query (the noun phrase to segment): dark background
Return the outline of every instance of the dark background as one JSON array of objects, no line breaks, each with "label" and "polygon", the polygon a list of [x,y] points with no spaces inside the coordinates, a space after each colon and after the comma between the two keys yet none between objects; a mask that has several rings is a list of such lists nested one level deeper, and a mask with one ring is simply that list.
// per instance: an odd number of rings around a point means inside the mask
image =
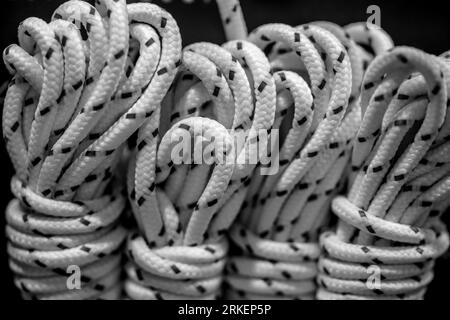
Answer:
[{"label": "dark background", "polygon": [[[418,2],[414,1],[344,0],[241,0],[241,4],[245,16],[249,31],[262,24],[276,22],[296,25],[319,20],[327,20],[342,25],[354,22],[367,20],[366,10],[369,5],[376,4],[381,8],[381,25],[392,37],[396,45],[405,45],[417,47],[433,54],[439,54],[450,49],[450,23],[448,1],[440,1],[430,0]],[[178,0],[172,0],[169,4],[158,0],[153,2],[160,4],[174,16],[180,27],[184,45],[198,41],[208,41],[221,44],[225,39],[222,30],[218,11],[214,0],[207,1],[197,0],[191,5],[187,5]],[[2,0],[0,10],[1,37],[0,48],[4,48],[8,45],[16,41],[16,33],[19,22],[30,16],[36,16],[48,20],[56,7],[64,1],[58,0]],[[8,268],[4,234],[4,215],[0,215],[0,279],[3,295],[9,299],[18,299],[19,295],[12,282],[12,275]],[[443,299],[447,293],[445,289],[450,283],[450,272],[444,272],[450,268],[449,253],[438,261],[435,271],[435,279],[429,288],[426,299]],[[12,196],[9,190],[9,181],[14,172],[3,144],[0,142],[0,165],[1,181],[0,212],[4,212],[5,207]],[[10,78],[2,64],[0,68],[0,84]],[[448,213],[444,220],[449,221]]]}]

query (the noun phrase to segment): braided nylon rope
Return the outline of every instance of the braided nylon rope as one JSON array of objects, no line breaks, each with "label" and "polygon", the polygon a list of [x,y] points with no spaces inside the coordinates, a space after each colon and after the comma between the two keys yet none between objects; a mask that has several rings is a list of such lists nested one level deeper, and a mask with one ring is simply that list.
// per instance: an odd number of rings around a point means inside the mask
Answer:
[{"label": "braided nylon rope", "polygon": [[[4,141],[16,172],[10,184],[15,197],[6,209],[9,264],[24,299],[120,299],[201,299],[421,299],[433,277],[434,260],[447,250],[450,240],[439,215],[450,205],[450,122],[448,116],[450,81],[450,52],[437,57],[409,47],[394,47],[389,35],[377,26],[359,22],[343,27],[323,21],[293,27],[277,23],[263,25],[248,34],[239,0],[216,0],[227,41],[222,46],[201,41],[182,48],[179,28],[171,15],[154,4],[142,3],[126,4],[125,0],[95,0],[95,7],[81,0],[70,0],[55,10],[50,23],[32,17],[19,24],[18,43],[4,49],[3,60],[12,77],[5,97],[2,122]],[[130,230],[124,230],[122,213],[128,209],[135,219]],[[330,206],[339,219],[336,231],[328,231]],[[74,268],[79,271],[80,288],[71,288]],[[346,196],[337,196],[347,179],[350,187]],[[120,282],[122,267],[126,274],[125,283]],[[121,259],[124,246],[128,259]]]},{"label": "braided nylon rope", "polygon": [[[49,24],[37,18],[27,18],[19,27],[19,45],[12,45],[5,49],[3,57],[8,69],[14,77],[8,89],[3,110],[3,132],[7,148],[16,171],[11,187],[16,199],[12,200],[6,211],[8,244],[11,268],[16,275],[15,282],[26,298],[51,299],[66,299],[119,298],[121,291],[119,279],[121,267],[120,250],[127,234],[118,221],[125,206],[125,199],[112,174],[121,162],[124,143],[131,134],[145,122],[153,124],[159,122],[159,104],[165,94],[179,64],[181,45],[178,28],[169,14],[155,5],[145,4],[126,5],[124,0],[96,1],[96,8],[83,1],[69,1],[61,5],[54,13]],[[66,281],[71,274],[68,268],[73,265],[80,269],[81,289],[71,291]]]},{"label": "braided nylon rope", "polygon": [[[214,166],[207,183],[201,185],[203,176],[192,177],[200,174],[197,170],[203,170],[208,164],[175,165],[170,158],[174,147],[173,138],[188,133],[194,144],[201,143],[206,139],[213,137],[216,145],[214,156],[227,154],[232,147],[231,137],[225,127],[214,120],[201,117],[189,117],[174,124],[162,138],[158,147],[157,155],[151,159],[144,153],[152,150],[147,143],[142,147],[147,137],[154,139],[150,130],[141,129],[135,162],[131,164],[129,179],[130,198],[139,228],[143,234],[135,233],[130,236],[128,246],[128,254],[130,261],[126,269],[128,276],[125,286],[126,294],[133,299],[209,299],[216,298],[220,288],[222,272],[228,247],[224,238],[213,239],[206,236],[208,225],[217,209],[218,199],[225,190],[230,180],[235,165],[232,159]],[[166,189],[168,180],[173,176],[174,171],[184,166],[190,166],[191,177],[185,177],[186,182],[190,183],[191,190],[186,190],[195,201],[183,210],[177,201],[172,202]],[[178,199],[188,197],[179,195]],[[198,179],[195,185],[192,179]],[[153,226],[158,223],[158,230]]]},{"label": "braided nylon rope", "polygon": [[[145,150],[140,141],[146,136],[143,132],[138,139],[136,162],[131,165],[129,184],[130,198],[138,204],[133,208],[139,222],[145,217],[152,220],[147,227],[139,226],[147,238],[147,246],[143,243],[140,237],[134,236],[129,245],[129,256],[136,266],[131,266],[128,273],[129,277],[126,287],[127,294],[133,298],[167,299],[182,298],[215,298],[219,295],[222,275],[228,246],[224,236],[237,214],[245,192],[245,187],[254,165],[247,163],[237,163],[234,158],[244,155],[257,134],[258,130],[271,128],[275,111],[275,85],[267,58],[255,45],[245,41],[231,41],[221,47],[210,43],[194,43],[183,50],[182,68],[167,98],[171,102],[164,106],[172,109],[169,119],[161,119],[161,128],[168,127],[157,149],[157,156],[151,160],[143,154]],[[175,165],[171,156],[173,137],[180,136],[187,132],[193,136],[193,146],[201,144],[211,136],[215,137],[214,141],[225,141],[224,149],[229,157],[226,170],[217,165],[211,170],[211,165],[198,163]],[[147,202],[140,199],[138,192],[141,182],[154,198],[144,211],[143,207]],[[247,138],[243,146],[234,149],[233,137],[243,132]],[[158,256],[162,265],[157,270],[153,261]],[[214,148],[215,158],[222,152]],[[142,260],[145,251],[148,259]],[[146,176],[147,181],[138,181]],[[167,256],[172,251],[178,253]],[[186,285],[193,290],[185,290]],[[154,227],[158,222],[160,227]]]},{"label": "braided nylon rope", "polygon": [[[249,39],[257,44],[270,59],[277,88],[277,110],[274,128],[279,128],[286,133],[279,154],[280,168],[276,175],[263,176],[257,171],[250,184],[239,222],[230,234],[233,241],[243,253],[230,258],[227,270],[228,297],[234,299],[313,299],[315,291],[315,278],[317,274],[317,260],[320,254],[318,235],[328,219],[327,214],[331,196],[339,190],[339,180],[344,170],[350,154],[351,144],[359,126],[360,111],[358,98],[365,60],[372,57],[363,54],[351,36],[341,28],[328,22],[319,22],[294,28],[280,24],[263,25],[250,34]],[[357,29],[360,38],[381,38],[378,33],[372,35],[368,29]],[[393,46],[388,38],[375,42],[377,52],[384,50],[381,44]],[[310,88],[300,75],[311,82]],[[294,110],[288,115],[291,104]]]},{"label": "braided nylon rope", "polygon": [[[252,170],[256,164],[238,163],[234,157],[245,157],[259,130],[267,130],[272,127],[275,110],[275,86],[268,61],[263,52],[249,42],[234,40],[246,38],[246,28],[238,1],[217,1],[227,37],[230,41],[221,46],[209,43],[194,43],[183,50],[182,67],[163,104],[163,110],[172,110],[161,117],[160,132],[165,133],[159,145],[152,146],[157,155],[150,159],[142,143],[153,131],[149,128],[142,128],[139,134],[135,161],[131,164],[128,183],[130,196],[140,233],[130,236],[129,247],[130,262],[127,268],[128,278],[125,289],[129,297],[137,299],[211,299],[219,297],[228,244],[224,236],[239,211]],[[193,154],[185,155],[182,163],[175,164],[170,156],[173,146],[171,142],[187,133],[191,136],[193,146],[201,145],[213,135],[217,141],[223,141],[229,162],[226,167],[187,162],[194,158]],[[243,133],[246,138],[244,144],[234,149],[233,139]],[[143,198],[138,189],[146,190],[148,198]],[[217,157],[221,150],[215,147],[213,157]]]},{"label": "braided nylon rope", "polygon": [[[217,7],[220,15],[221,21],[225,34],[227,40],[234,40],[245,39],[247,36],[247,29],[241,6],[240,5],[239,0],[216,0]],[[193,4],[197,0],[161,0],[162,3],[169,3],[178,1],[187,4]],[[127,2],[153,2],[153,0],[130,0]],[[204,3],[211,3],[211,0],[203,0]]]},{"label": "braided nylon rope", "polygon": [[[447,95],[450,83],[449,74],[450,66],[446,60],[409,47],[397,47],[376,57],[369,66],[363,81],[361,99],[363,118],[353,150],[349,192],[347,196],[337,196],[332,203],[332,209],[339,219],[336,232],[325,232],[321,237],[323,252],[319,264],[320,274],[318,278],[320,289],[317,295],[319,299],[421,299],[433,277],[434,260],[446,251],[449,245],[449,237],[438,216],[449,206],[450,182],[449,150],[450,124],[447,111],[450,104]],[[378,282],[370,282],[373,269],[377,271]]]}]

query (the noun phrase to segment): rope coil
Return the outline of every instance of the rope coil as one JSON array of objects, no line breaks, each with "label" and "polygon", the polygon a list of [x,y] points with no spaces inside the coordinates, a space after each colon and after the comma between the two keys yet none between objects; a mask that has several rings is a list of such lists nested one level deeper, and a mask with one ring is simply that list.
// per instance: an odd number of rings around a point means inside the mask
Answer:
[{"label": "rope coil", "polygon": [[[359,52],[359,47],[343,29],[330,23],[319,22],[294,28],[285,25],[275,24],[261,26],[250,34],[249,39],[257,44],[269,58],[277,86],[277,111],[274,128],[280,128],[286,132],[280,151],[280,169],[276,175],[264,177],[256,172],[250,184],[240,221],[230,233],[232,241],[243,253],[230,257],[227,271],[228,297],[234,299],[315,299],[317,260],[320,254],[318,236],[328,220],[327,209],[332,195],[339,191],[339,181],[344,170],[350,153],[351,144],[359,125],[360,110],[358,97],[365,59],[371,58]],[[383,50],[381,43],[387,47],[393,44],[386,38],[374,42],[379,50]],[[379,34],[370,34],[369,30],[357,30],[369,37],[380,38]],[[290,105],[294,105],[294,113],[290,117],[286,115]],[[292,119],[291,129],[286,130],[286,121]],[[311,89],[298,74],[309,80]]]},{"label": "rope coil", "polygon": [[[138,161],[150,158],[141,156],[143,149],[136,152],[136,164],[131,164],[130,177],[136,176],[135,181],[129,180],[130,194],[131,199],[139,199],[133,187],[138,185],[138,178],[147,174],[149,178],[147,185],[152,185],[151,192],[156,194],[153,204],[156,208],[144,211],[136,206],[134,211],[139,221],[145,216],[153,220],[160,219],[162,226],[149,233],[145,227],[140,228],[147,237],[147,256],[177,250],[181,253],[178,257],[164,258],[164,271],[154,269],[149,260],[143,261],[136,254],[136,239],[129,242],[131,260],[140,267],[137,273],[130,267],[127,287],[128,295],[133,298],[165,299],[184,298],[218,298],[228,245],[223,238],[239,211],[252,170],[254,166],[245,157],[243,163],[234,160],[248,155],[249,147],[257,136],[259,130],[269,130],[272,126],[275,109],[275,86],[268,61],[262,51],[247,41],[234,40],[226,43],[222,47],[208,43],[196,43],[188,46],[183,50],[182,67],[163,104],[163,108],[173,112],[160,122],[161,133],[166,131],[157,149],[157,157],[167,157],[169,151],[164,143],[172,136],[182,136],[187,130],[195,132],[204,123],[213,128],[221,128],[214,138],[226,137],[228,147],[236,158],[228,159],[232,164],[231,171],[224,176],[225,172],[214,175],[217,164],[211,172],[211,166],[199,163],[176,165],[168,158],[154,168],[155,158],[140,167]],[[193,137],[193,146],[200,144],[209,138],[202,135]],[[200,213],[204,196],[210,199],[206,203],[210,214]],[[244,143],[234,149],[234,141],[241,135],[245,136]],[[163,219],[165,212],[170,212],[175,216],[170,219]],[[206,252],[213,256],[206,260],[200,258]],[[185,273],[186,270],[198,270],[198,274]],[[226,4],[235,13],[236,5]],[[218,179],[225,179],[225,184],[217,184]],[[225,6],[225,2],[219,4],[219,9]],[[148,223],[149,227],[155,225],[154,221]],[[242,35],[243,30],[233,30]],[[208,120],[205,116],[219,121]],[[218,151],[214,148],[214,157]],[[183,160],[192,160],[190,156]],[[219,251],[223,255],[215,256]],[[186,285],[193,290],[185,289]]]},{"label": "rope coil", "polygon": [[[449,245],[449,237],[444,225],[439,220],[439,216],[448,205],[449,184],[448,147],[449,128],[447,91],[449,87],[449,65],[444,59],[429,55],[419,50],[406,47],[397,47],[373,59],[366,73],[362,86],[361,103],[363,118],[355,143],[352,159],[352,171],[350,175],[350,189],[347,196],[337,196],[332,203],[332,210],[340,218],[336,232],[326,232],[321,237],[323,252],[319,264],[319,299],[422,299],[428,285],[433,277],[434,260],[444,253]],[[370,283],[372,274],[378,277],[378,282]],[[437,153],[442,156],[437,164]]]},{"label": "rope coil", "polygon": [[[234,159],[230,159],[212,166],[205,164],[173,164],[172,151],[175,146],[173,139],[187,133],[189,137],[189,143],[196,145],[214,137],[214,156],[218,162],[219,155],[231,156],[232,142],[231,137],[224,126],[211,119],[199,117],[190,117],[177,122],[163,136],[158,147],[158,151],[149,164],[149,157],[142,154],[149,151],[139,142],[135,162],[130,164],[129,184],[130,196],[138,226],[144,236],[137,233],[130,236],[128,243],[128,255],[130,262],[126,269],[128,276],[124,289],[131,299],[215,299],[220,292],[221,279],[228,247],[228,243],[221,233],[219,237],[209,237],[208,227],[217,210],[218,200],[227,187],[233,173]],[[199,174],[199,170],[203,170],[213,166],[212,172],[206,171],[210,179],[196,193],[197,198],[189,207],[189,214],[181,209],[176,201],[172,202],[166,191],[168,180],[175,171],[189,165],[191,174]],[[148,185],[146,197],[139,196],[138,190],[144,185]],[[145,131],[140,130],[141,138],[145,141]],[[154,225],[159,222],[161,227],[155,230]],[[144,209],[144,202],[152,198]],[[190,188],[195,188],[196,184],[190,184]],[[141,161],[146,161],[145,165],[141,165]],[[144,176],[142,180],[137,179]]]},{"label": "rope coil", "polygon": [[[4,63],[13,77],[8,87],[3,110],[3,137],[16,173],[10,184],[15,197],[6,209],[9,264],[23,297],[29,299],[147,299],[412,299],[421,299],[433,277],[434,261],[448,249],[450,238],[439,216],[450,204],[450,122],[448,116],[450,81],[449,52],[437,57],[409,47],[395,47],[387,32],[363,22],[342,27],[323,21],[293,27],[278,23],[263,25],[248,34],[239,0],[216,1],[228,41],[221,46],[201,41],[182,48],[180,32],[172,16],[156,5],[140,3],[126,4],[125,0],[95,0],[95,7],[83,1],[70,0],[56,9],[49,24],[38,18],[27,18],[18,27],[19,44],[7,47],[3,54]],[[339,220],[335,231],[323,231],[328,228],[330,207]],[[134,217],[133,227],[126,231],[122,213],[129,211]],[[338,196],[347,177],[350,185],[347,196]],[[74,291],[71,280],[77,274],[81,287]],[[121,259],[124,246],[128,260]],[[127,277],[121,282],[122,267]]]},{"label": "rope coil", "polygon": [[[19,27],[19,45],[12,45],[5,49],[3,56],[5,64],[14,77],[8,89],[3,110],[3,130],[7,148],[16,171],[11,187],[16,199],[12,200],[6,211],[7,222],[8,250],[10,265],[16,276],[15,282],[26,298],[51,299],[90,299],[94,298],[117,299],[121,296],[120,274],[122,245],[127,234],[119,221],[125,206],[125,198],[116,181],[115,172],[123,160],[124,143],[132,133],[146,121],[159,122],[159,102],[164,97],[179,64],[181,44],[178,28],[169,14],[155,5],[145,4],[126,5],[124,0],[96,1],[96,7],[82,1],[68,1],[56,9],[49,24],[37,18],[28,18]],[[81,288],[69,289],[70,267],[78,267]]]}]

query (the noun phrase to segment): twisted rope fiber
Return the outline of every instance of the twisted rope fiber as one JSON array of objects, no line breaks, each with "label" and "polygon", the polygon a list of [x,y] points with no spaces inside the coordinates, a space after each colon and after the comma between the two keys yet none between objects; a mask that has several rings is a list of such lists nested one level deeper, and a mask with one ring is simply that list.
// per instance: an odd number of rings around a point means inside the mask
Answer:
[{"label": "twisted rope fiber", "polygon": [[[294,28],[279,24],[263,25],[250,34],[249,39],[257,44],[269,57],[277,88],[277,111],[274,127],[286,132],[279,154],[280,169],[277,174],[264,177],[257,171],[250,183],[239,221],[230,233],[233,242],[244,253],[230,257],[227,271],[228,299],[314,299],[315,279],[317,272],[317,260],[319,256],[318,234],[327,221],[327,214],[331,196],[339,190],[339,181],[350,153],[351,143],[359,125],[360,111],[358,97],[365,60],[371,57],[360,53],[358,46],[342,28],[328,22],[319,22]],[[358,28],[361,39],[376,38],[374,52],[383,51],[382,44],[388,47],[393,45],[390,39],[379,33],[372,34],[369,30]],[[290,105],[294,106],[293,116],[287,115]],[[306,75],[311,87],[299,75]]]},{"label": "twisted rope fiber", "polygon": [[[375,58],[369,66],[363,81],[361,97],[363,120],[356,139],[352,157],[352,171],[350,175],[350,189],[347,196],[337,196],[332,203],[332,209],[339,218],[336,232],[325,232],[320,239],[323,251],[319,264],[320,274],[318,278],[320,289],[317,295],[318,299],[422,299],[428,285],[433,277],[434,261],[447,250],[449,243],[448,233],[438,217],[449,206],[450,180],[449,151],[450,123],[448,115],[449,63],[442,57],[432,56],[417,49],[406,47],[398,47]],[[367,285],[372,264],[379,268],[379,286],[372,287]]]},{"label": "twisted rope fiber", "polygon": [[[179,64],[181,45],[178,28],[169,14],[155,5],[143,4],[126,5],[124,0],[96,1],[96,8],[83,1],[68,1],[55,11],[49,24],[38,18],[28,18],[19,27],[19,45],[12,45],[4,50],[4,62],[14,77],[8,89],[3,110],[3,131],[7,149],[17,172],[10,185],[16,198],[9,204],[6,214],[10,266],[16,275],[15,282],[26,298],[51,299],[66,299],[119,298],[121,290],[119,281],[121,245],[126,235],[118,220],[125,206],[125,199],[113,176],[113,172],[122,160],[124,142],[143,123],[157,123],[159,119],[159,104],[166,92]],[[68,290],[66,267],[77,264],[81,270],[82,290]]]}]

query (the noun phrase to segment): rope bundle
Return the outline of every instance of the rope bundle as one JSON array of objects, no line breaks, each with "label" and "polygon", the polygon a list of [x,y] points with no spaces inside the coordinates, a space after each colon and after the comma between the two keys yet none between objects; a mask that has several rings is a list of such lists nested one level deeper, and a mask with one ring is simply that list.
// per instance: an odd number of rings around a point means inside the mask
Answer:
[{"label": "rope bundle", "polygon": [[[3,130],[7,148],[16,171],[11,186],[16,199],[12,200],[6,211],[7,222],[8,250],[11,268],[16,274],[15,282],[26,298],[59,299],[119,298],[121,290],[119,279],[121,267],[120,251],[126,232],[118,223],[126,202],[119,183],[113,176],[121,161],[125,141],[145,121],[159,121],[159,102],[164,96],[179,63],[181,43],[177,26],[167,13],[154,5],[135,4],[127,6],[124,0],[96,1],[96,8],[83,1],[67,1],[55,11],[49,24],[37,18],[26,19],[19,27],[19,45],[11,45],[3,51],[5,64],[14,77],[8,89],[3,110]],[[80,269],[81,290],[70,290],[68,283],[73,265]]]},{"label": "rope bundle", "polygon": [[[190,189],[180,190],[179,200],[189,196],[195,199],[191,204],[183,208],[179,207],[179,202],[171,199],[173,190],[167,188],[174,176],[174,171],[187,165],[174,165],[171,157],[174,146],[173,138],[188,133],[194,144],[201,144],[205,139],[214,137],[215,148],[214,157],[225,154],[232,148],[232,140],[226,129],[215,120],[199,117],[191,117],[176,123],[161,139],[156,157],[152,160],[144,153],[150,150],[149,145],[141,146],[147,137],[154,138],[149,130],[145,136],[141,128],[143,142],[139,143],[135,163],[131,164],[129,177],[130,195],[135,216],[143,236],[137,233],[130,236],[128,247],[130,262],[127,267],[128,279],[124,287],[128,296],[135,299],[207,299],[216,298],[221,284],[221,278],[228,247],[227,243],[223,237],[216,239],[207,237],[208,226],[216,210],[218,200],[230,181],[235,161],[230,159],[213,167],[210,178],[203,189],[196,187],[204,176],[197,176],[209,165],[205,164],[198,165],[192,164],[190,175],[185,178],[190,184]],[[193,179],[198,179],[198,183],[193,184]],[[202,173],[209,176],[209,171]]]},{"label": "rope bundle", "polygon": [[[131,259],[140,269],[130,267],[128,283],[126,289],[129,296],[135,298],[165,299],[182,298],[216,298],[220,293],[220,288],[228,245],[224,236],[238,213],[254,165],[247,161],[237,162],[236,157],[245,157],[259,130],[268,130],[272,125],[275,108],[275,85],[270,72],[270,66],[262,51],[247,41],[231,41],[221,47],[210,43],[194,43],[183,50],[182,67],[167,97],[163,108],[172,108],[171,116],[161,120],[160,128],[169,128],[158,145],[155,159],[141,166],[138,161],[150,161],[149,157],[143,155],[144,149],[139,149],[136,155],[136,163],[131,165],[130,177],[136,177],[130,183],[130,198],[139,202],[138,192],[132,189],[138,185],[138,178],[148,175],[149,179],[146,184],[155,200],[149,203],[149,207],[144,211],[136,207],[134,212],[138,214],[138,222],[145,216],[153,220],[148,226],[161,225],[151,232],[143,231],[147,238],[147,245],[137,246],[141,239],[134,236],[129,245]],[[211,155],[215,160],[216,165],[204,163],[202,155],[199,162],[192,162],[195,156],[183,154],[183,161],[175,165],[170,156],[174,148],[173,142],[188,132],[192,146],[198,146],[211,141],[217,144]],[[157,271],[150,257],[144,261],[140,258],[144,253],[144,249],[162,261]],[[223,168],[217,162],[222,150],[226,151],[227,160]],[[235,139],[242,134],[246,138],[243,145],[235,146]]]},{"label": "rope bundle", "polygon": [[[449,122],[447,115],[450,69],[448,53],[439,58],[411,48],[395,47],[385,31],[359,22],[342,28],[326,21],[293,27],[282,24],[262,25],[248,35],[238,0],[216,1],[228,41],[221,46],[200,41],[182,49],[180,31],[172,16],[156,5],[140,3],[126,5],[125,0],[97,0],[95,7],[83,1],[71,0],[58,7],[49,24],[38,18],[27,18],[19,27],[19,45],[12,45],[4,50],[4,61],[13,78],[7,90],[3,112],[3,135],[16,172],[10,184],[15,198],[6,209],[8,252],[16,284],[26,299],[120,299],[123,285],[119,281],[122,265],[125,271],[124,294],[131,299],[215,299],[223,296],[233,299],[287,299],[385,298],[422,298],[428,283],[432,280],[434,260],[449,247],[448,235],[438,216],[450,205]],[[128,202],[136,223],[131,230],[125,230],[121,218]],[[327,231],[330,205],[340,221],[335,232]],[[72,270],[78,270],[81,289],[71,290]],[[350,187],[347,196],[337,196],[348,173]],[[370,287],[370,274],[375,269],[381,281]],[[121,252],[126,238],[127,261],[122,261]],[[120,171],[127,166],[126,182]]]},{"label": "rope bundle", "polygon": [[337,196],[332,203],[332,209],[339,219],[336,232],[326,232],[321,237],[323,252],[319,263],[320,269],[318,299],[422,299],[427,286],[433,278],[433,261],[448,249],[449,242],[448,235],[438,216],[449,206],[448,196],[450,192],[448,159],[450,124],[448,116],[449,63],[442,58],[430,55],[416,49],[405,47],[397,47],[389,52],[376,57],[369,67],[364,77],[361,104],[363,119],[354,145],[350,178],[350,189],[347,196]]},{"label": "rope bundle", "polygon": [[[360,110],[357,98],[366,59],[370,59],[345,31],[337,26],[324,21],[295,28],[280,24],[263,25],[250,34],[249,39],[263,49],[270,59],[277,87],[277,114],[274,127],[286,133],[279,154],[280,169],[276,175],[263,176],[258,172],[254,175],[244,202],[241,219],[230,235],[236,245],[242,250],[243,254],[234,256],[229,259],[227,282],[230,287],[229,298],[272,299],[314,299],[317,260],[320,253],[317,237],[328,220],[327,212],[331,196],[339,190],[339,181],[347,163],[352,141],[359,125]],[[379,52],[393,45],[390,39],[381,31],[353,27],[357,40],[376,39],[374,52]],[[298,74],[309,80],[311,89],[307,84]],[[288,115],[291,104],[294,110]]]}]

